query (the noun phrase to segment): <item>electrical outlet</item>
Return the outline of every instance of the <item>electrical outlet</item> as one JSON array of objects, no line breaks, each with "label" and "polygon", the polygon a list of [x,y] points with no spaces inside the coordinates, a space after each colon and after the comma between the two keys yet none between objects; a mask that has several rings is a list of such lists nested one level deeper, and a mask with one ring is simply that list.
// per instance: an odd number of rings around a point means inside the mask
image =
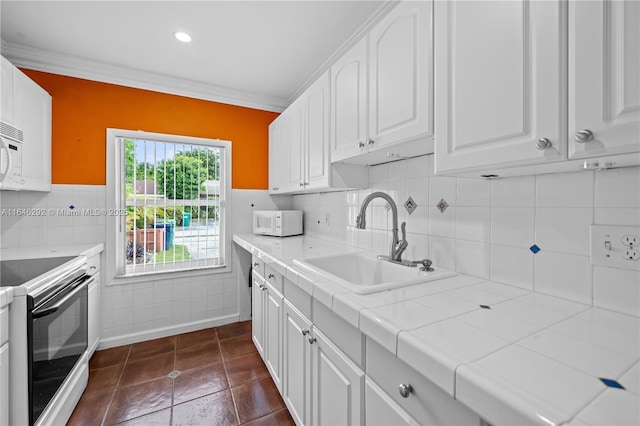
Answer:
[{"label": "electrical outlet", "polygon": [[640,249],[637,245],[640,244],[640,227],[630,226],[604,225],[591,225],[591,264],[625,269],[640,270]]},{"label": "electrical outlet", "polygon": [[627,260],[636,261],[640,259],[640,251],[633,249],[625,249],[622,254],[623,258]]}]

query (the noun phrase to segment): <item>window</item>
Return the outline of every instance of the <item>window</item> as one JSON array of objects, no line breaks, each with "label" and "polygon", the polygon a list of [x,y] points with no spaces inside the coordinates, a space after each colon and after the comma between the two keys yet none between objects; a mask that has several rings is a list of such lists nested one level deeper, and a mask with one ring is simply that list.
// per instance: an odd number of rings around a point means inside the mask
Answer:
[{"label": "window", "polygon": [[225,141],[109,129],[107,141],[110,146],[108,158],[109,171],[108,188],[110,213],[115,217],[113,231],[115,235],[113,260],[117,276],[133,276],[151,273],[225,267],[229,256],[229,237],[226,231],[228,214],[225,201],[230,189],[230,143]]}]

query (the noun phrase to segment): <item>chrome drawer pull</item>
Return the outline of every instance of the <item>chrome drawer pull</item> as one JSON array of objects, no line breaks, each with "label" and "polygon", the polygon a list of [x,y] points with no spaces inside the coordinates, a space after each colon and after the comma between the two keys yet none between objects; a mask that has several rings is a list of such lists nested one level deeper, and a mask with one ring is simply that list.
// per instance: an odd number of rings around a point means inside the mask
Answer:
[{"label": "chrome drawer pull", "polygon": [[409,397],[410,394],[413,393],[413,389],[411,385],[409,384],[400,384],[399,387],[399,392],[402,397],[405,398]]}]

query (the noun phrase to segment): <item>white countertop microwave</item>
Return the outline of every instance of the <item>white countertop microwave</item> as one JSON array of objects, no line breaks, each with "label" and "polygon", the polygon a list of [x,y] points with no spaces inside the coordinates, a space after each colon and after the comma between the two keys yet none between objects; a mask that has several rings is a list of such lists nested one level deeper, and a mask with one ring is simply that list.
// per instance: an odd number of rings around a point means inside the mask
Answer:
[{"label": "white countertop microwave", "polygon": [[253,234],[283,237],[287,236],[300,235],[303,233],[303,222],[301,210],[258,210],[253,212]]}]

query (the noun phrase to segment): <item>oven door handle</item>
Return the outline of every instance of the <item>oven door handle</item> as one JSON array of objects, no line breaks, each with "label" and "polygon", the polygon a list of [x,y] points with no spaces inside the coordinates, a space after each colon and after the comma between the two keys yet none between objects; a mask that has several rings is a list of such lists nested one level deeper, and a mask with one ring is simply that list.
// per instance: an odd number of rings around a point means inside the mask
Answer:
[{"label": "oven door handle", "polygon": [[93,278],[94,277],[88,276],[77,284],[76,284],[75,288],[63,298],[59,301],[53,305],[45,307],[37,308],[32,311],[32,318],[35,319],[50,315],[56,312],[63,305],[72,298],[84,288],[82,287],[86,287]]}]

